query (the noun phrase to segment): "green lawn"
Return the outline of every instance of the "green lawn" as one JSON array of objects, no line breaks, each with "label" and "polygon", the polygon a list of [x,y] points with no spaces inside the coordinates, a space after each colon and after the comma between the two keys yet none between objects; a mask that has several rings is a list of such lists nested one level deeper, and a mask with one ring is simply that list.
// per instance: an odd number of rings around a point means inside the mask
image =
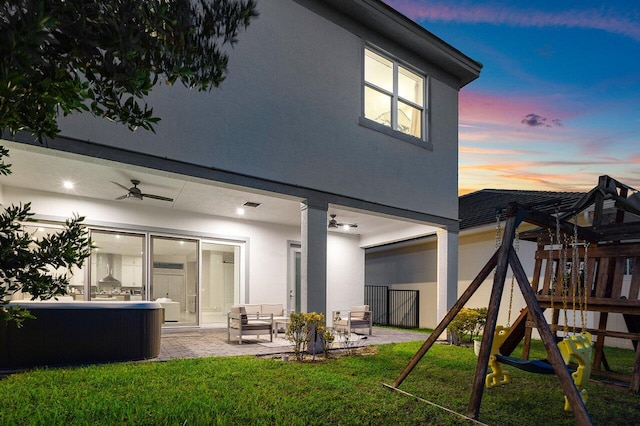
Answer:
[{"label": "green lawn", "polygon": [[[299,363],[251,357],[208,358],[159,362],[130,363],[34,371],[13,375],[0,381],[0,424],[81,425],[119,424],[138,425],[329,425],[410,425],[425,424],[450,425],[471,423],[412,398],[384,388],[381,383],[392,383],[422,342],[381,345],[376,355],[346,357],[315,363]],[[513,384],[485,391],[479,419],[488,424],[513,425],[574,424],[573,414],[563,412],[563,397],[555,376],[538,376],[511,369]],[[400,387],[406,391],[462,413],[466,412],[476,358],[470,348],[435,345]],[[640,396],[628,393],[626,389],[590,383],[588,407],[596,424],[631,424],[640,418]],[[632,351],[614,351],[609,357],[610,363],[634,358]]]}]

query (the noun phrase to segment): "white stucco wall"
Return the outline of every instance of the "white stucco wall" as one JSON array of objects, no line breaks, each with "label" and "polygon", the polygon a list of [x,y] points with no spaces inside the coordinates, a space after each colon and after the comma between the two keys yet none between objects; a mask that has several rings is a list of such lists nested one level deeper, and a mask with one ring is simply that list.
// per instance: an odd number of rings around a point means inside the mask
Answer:
[{"label": "white stucco wall", "polygon": [[[230,52],[229,75],[220,88],[206,93],[189,92],[179,84],[174,87],[158,87],[148,99],[161,120],[154,133],[142,131],[132,133],[125,127],[85,115],[67,117],[61,121],[62,135],[266,179],[449,218],[457,218],[457,132],[458,94],[456,83],[437,66],[402,49],[377,34],[338,17],[339,25],[291,0],[258,2],[260,15],[239,38],[238,44]],[[361,113],[363,42],[371,42],[429,75],[431,151],[358,125]]]},{"label": "white stucco wall", "polygon": [[[136,200],[113,202],[20,189],[5,186],[3,191],[7,205],[31,201],[33,212],[43,216],[65,219],[77,213],[86,217],[86,222],[125,229],[133,227],[178,235],[182,232],[190,235],[211,236],[232,240],[248,240],[247,249],[248,274],[247,287],[248,299],[241,301],[249,303],[283,303],[286,307],[287,297],[287,269],[288,241],[299,241],[300,229],[296,227],[270,224],[245,220],[236,220],[154,207],[146,207]],[[327,283],[328,311],[344,308],[345,304],[361,304],[363,300],[364,251],[358,245],[358,236],[330,234],[328,238],[328,278]]]},{"label": "white stucco wall", "polygon": [[436,243],[435,241],[424,244],[406,246],[394,250],[380,251],[366,255],[365,270],[365,285],[384,285],[396,289],[419,290],[419,302],[420,306],[419,323],[420,328],[434,328],[437,324],[437,314],[436,310],[437,304],[437,268]]},{"label": "white stucco wall", "polygon": [[345,234],[332,234],[327,236],[327,282],[329,283],[327,291],[327,315],[336,310],[347,310],[354,305],[362,305],[364,298],[364,249],[359,247],[357,236]]}]

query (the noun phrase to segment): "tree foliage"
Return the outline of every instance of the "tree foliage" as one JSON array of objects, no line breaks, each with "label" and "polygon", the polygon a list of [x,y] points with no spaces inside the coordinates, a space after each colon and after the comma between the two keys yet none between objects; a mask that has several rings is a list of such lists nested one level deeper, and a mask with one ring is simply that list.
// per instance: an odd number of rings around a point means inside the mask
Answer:
[{"label": "tree foliage", "polygon": [[60,132],[57,122],[58,115],[87,111],[97,116],[125,124],[132,129],[140,127],[151,131],[158,119],[143,99],[159,81],[171,85],[178,80],[188,87],[203,91],[217,87],[226,77],[228,57],[224,46],[236,43],[239,32],[248,26],[251,18],[257,16],[255,0],[148,0],[142,1],[120,0],[7,0],[0,2],[0,129],[14,134],[19,131],[29,131],[39,138],[54,137]]},{"label": "tree foliage", "polygon": [[30,203],[9,207],[0,213],[0,322],[14,320],[19,324],[26,318],[32,318],[27,311],[18,307],[2,308],[9,300],[9,296],[18,291],[29,293],[33,299],[46,299],[65,294],[70,278],[69,272],[74,266],[79,267],[90,254],[91,242],[82,224],[84,218],[77,215],[67,220],[64,229],[54,234],[38,238],[25,230],[24,225],[33,215],[30,210]]},{"label": "tree foliage", "polygon": [[[0,322],[15,321],[19,326],[24,319],[33,318],[28,311],[19,307],[5,307],[11,295],[18,291],[29,293],[33,299],[46,299],[65,294],[73,267],[81,267],[84,261],[91,254],[91,241],[82,223],[84,218],[77,215],[67,220],[63,229],[56,233],[39,238],[26,231],[24,225],[32,220],[31,205],[28,203],[20,206],[10,206],[0,212]],[[0,175],[11,174],[10,165],[4,161],[8,154],[8,150],[0,145]]]}]

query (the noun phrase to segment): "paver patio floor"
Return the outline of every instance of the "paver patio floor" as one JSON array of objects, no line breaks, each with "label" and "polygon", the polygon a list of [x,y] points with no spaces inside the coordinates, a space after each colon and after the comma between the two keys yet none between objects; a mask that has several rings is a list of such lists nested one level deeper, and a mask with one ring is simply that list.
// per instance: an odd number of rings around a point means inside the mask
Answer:
[{"label": "paver patio floor", "polygon": [[[179,358],[192,358],[216,356],[263,355],[291,352],[292,348],[290,343],[286,342],[281,332],[279,339],[275,339],[271,344],[266,336],[259,340],[255,338],[244,339],[242,345],[235,341],[227,342],[227,336],[226,329],[191,329],[187,330],[165,329],[162,333],[160,356],[155,360],[162,361]],[[372,336],[365,335],[353,336],[352,345],[374,345],[398,342],[415,341],[424,341],[429,335],[417,332],[374,327]]]}]

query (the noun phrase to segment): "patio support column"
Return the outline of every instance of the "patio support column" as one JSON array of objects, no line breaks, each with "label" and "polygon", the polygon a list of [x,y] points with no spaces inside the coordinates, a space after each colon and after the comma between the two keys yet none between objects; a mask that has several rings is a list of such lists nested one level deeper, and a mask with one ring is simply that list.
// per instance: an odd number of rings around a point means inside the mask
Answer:
[{"label": "patio support column", "polygon": [[437,295],[436,322],[439,323],[445,316],[448,311],[455,303],[458,297],[458,232],[445,229],[440,229],[436,232],[437,238]]},{"label": "patio support column", "polygon": [[327,288],[327,219],[328,204],[326,201],[312,200],[308,199],[301,203],[301,309],[305,312],[316,312],[326,314]]}]

